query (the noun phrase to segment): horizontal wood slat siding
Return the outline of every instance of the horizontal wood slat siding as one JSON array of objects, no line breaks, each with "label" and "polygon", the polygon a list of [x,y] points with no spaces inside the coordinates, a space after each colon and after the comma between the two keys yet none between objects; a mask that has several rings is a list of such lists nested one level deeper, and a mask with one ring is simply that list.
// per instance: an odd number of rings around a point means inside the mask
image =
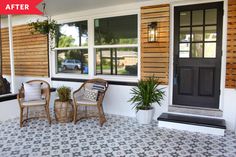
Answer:
[{"label": "horizontal wood slat siding", "polygon": [[[163,85],[164,84],[168,84],[169,56],[169,41],[170,11],[169,4],[163,4],[165,5],[161,5],[142,7],[141,10],[141,78],[146,78],[146,77],[154,75],[154,76],[159,78]],[[156,43],[149,43],[147,37],[148,39],[147,31],[148,33],[148,23],[151,22],[157,22],[158,24],[158,38]]]},{"label": "horizontal wood slat siding", "polygon": [[[28,25],[21,25],[13,27],[13,44],[14,50],[15,70],[15,74],[19,76],[33,76],[48,77],[48,41],[47,36],[35,33],[36,34],[32,34]],[[2,30],[1,28],[2,40],[2,70],[3,74],[8,75],[10,75],[10,60],[9,43],[8,28],[3,28]]]},{"label": "horizontal wood slat siding", "polygon": [[226,87],[229,88],[236,88],[236,0],[229,0],[228,3],[228,29],[227,53],[227,61],[226,78]]}]

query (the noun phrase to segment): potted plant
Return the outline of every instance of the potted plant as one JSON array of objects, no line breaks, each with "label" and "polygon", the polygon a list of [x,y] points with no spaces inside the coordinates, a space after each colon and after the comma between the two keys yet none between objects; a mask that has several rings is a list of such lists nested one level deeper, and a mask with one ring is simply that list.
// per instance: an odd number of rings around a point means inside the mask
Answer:
[{"label": "potted plant", "polygon": [[54,106],[55,116],[56,120],[60,122],[71,122],[73,119],[73,102],[71,98],[71,89],[68,87],[62,86],[57,89],[57,94],[59,98],[55,100]]},{"label": "potted plant", "polygon": [[28,24],[30,27],[32,33],[38,32],[38,33],[49,36],[50,38],[50,46],[52,49],[53,41],[53,40],[56,34],[58,28],[57,26],[57,22],[55,20],[48,19],[41,21],[37,20],[36,22],[32,22]]},{"label": "potted plant", "polygon": [[131,91],[132,96],[130,100],[128,101],[130,102],[135,105],[134,106],[134,107],[136,110],[136,115],[137,121],[141,124],[149,124],[153,118],[154,113],[154,109],[152,106],[152,104],[156,102],[156,103],[160,105],[161,100],[163,100],[164,92],[163,90],[158,88],[160,82],[153,76],[146,79],[142,79],[138,82],[137,87],[132,88]]}]

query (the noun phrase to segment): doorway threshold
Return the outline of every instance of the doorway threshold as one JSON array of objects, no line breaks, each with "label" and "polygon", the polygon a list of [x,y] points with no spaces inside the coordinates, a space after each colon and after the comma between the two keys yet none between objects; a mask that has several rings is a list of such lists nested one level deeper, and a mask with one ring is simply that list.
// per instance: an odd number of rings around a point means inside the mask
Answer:
[{"label": "doorway threshold", "polygon": [[220,109],[206,108],[198,107],[194,107],[179,105],[169,105],[168,110],[170,112],[178,113],[189,114],[205,116],[216,117],[223,117],[223,113]]}]

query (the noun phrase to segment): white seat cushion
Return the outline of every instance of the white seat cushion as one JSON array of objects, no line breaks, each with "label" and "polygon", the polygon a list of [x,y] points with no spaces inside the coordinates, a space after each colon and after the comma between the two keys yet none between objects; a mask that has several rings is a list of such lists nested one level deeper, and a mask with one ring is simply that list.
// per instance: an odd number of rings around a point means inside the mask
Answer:
[{"label": "white seat cushion", "polygon": [[81,98],[82,99],[78,99],[77,102],[77,104],[86,105],[97,105],[97,102],[96,101],[92,101]]},{"label": "white seat cushion", "polygon": [[41,100],[27,101],[22,100],[22,105],[27,106],[31,106],[44,105],[46,104],[46,100],[41,99]]}]

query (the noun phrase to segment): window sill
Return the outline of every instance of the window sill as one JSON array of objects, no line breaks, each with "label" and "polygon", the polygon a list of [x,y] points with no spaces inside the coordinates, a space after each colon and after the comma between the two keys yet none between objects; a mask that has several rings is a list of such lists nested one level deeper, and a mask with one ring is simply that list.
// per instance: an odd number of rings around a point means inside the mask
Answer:
[{"label": "window sill", "polygon": [[[108,76],[104,76],[98,75],[100,76],[96,76],[93,78],[101,78],[107,80],[109,84],[116,85],[132,86],[136,86],[137,84],[137,79],[138,81],[137,77],[126,77],[122,76],[116,77],[112,79],[112,77]],[[58,81],[75,82],[84,82],[92,78],[77,78],[79,77],[75,78],[56,77],[52,77],[51,80],[54,81]]]},{"label": "window sill", "polygon": [[[13,94],[12,93],[8,94],[0,95],[0,102],[8,101],[17,99],[17,94]],[[55,92],[56,90],[56,88],[50,88],[50,92]]]},{"label": "window sill", "polygon": [[126,82],[132,82],[137,83],[138,81],[138,77],[136,76],[128,76],[114,75],[97,75],[93,76],[96,78],[100,78],[110,81]]},{"label": "window sill", "polygon": [[0,95],[0,102],[2,102],[12,100],[17,99],[17,94],[3,94],[5,95]]}]

